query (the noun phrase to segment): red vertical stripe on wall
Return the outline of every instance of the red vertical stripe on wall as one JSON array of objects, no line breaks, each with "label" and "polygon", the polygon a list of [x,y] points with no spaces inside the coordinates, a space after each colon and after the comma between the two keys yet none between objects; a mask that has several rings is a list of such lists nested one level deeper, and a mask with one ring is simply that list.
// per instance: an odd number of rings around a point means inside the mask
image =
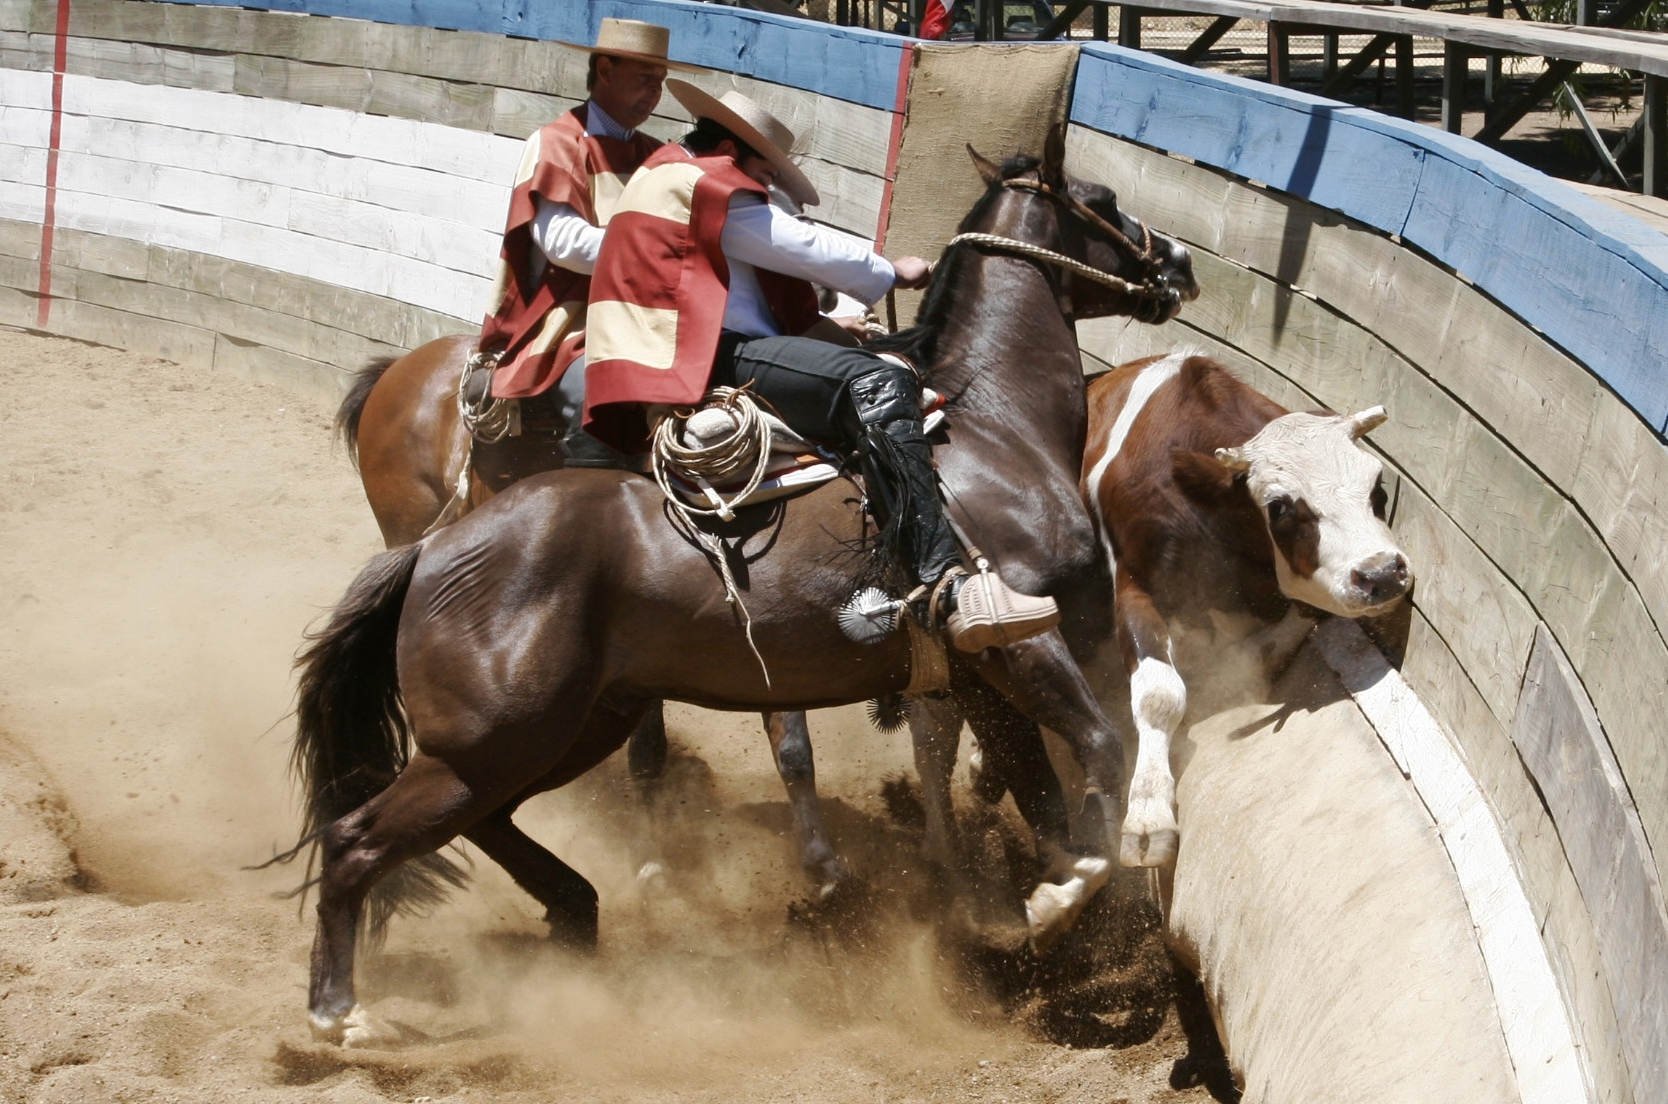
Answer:
[{"label": "red vertical stripe on wall", "polygon": [[875,241],[876,252],[883,251],[889,226],[891,204],[907,110],[909,83],[918,47],[912,46],[901,52],[891,132],[885,174],[885,181]]},{"label": "red vertical stripe on wall", "polygon": [[51,300],[51,271],[56,200],[56,182],[61,133],[64,76],[66,67],[70,4],[71,0],[58,0],[56,23],[50,131],[45,180],[45,201],[41,232],[38,290],[37,328],[45,329],[49,323]]}]

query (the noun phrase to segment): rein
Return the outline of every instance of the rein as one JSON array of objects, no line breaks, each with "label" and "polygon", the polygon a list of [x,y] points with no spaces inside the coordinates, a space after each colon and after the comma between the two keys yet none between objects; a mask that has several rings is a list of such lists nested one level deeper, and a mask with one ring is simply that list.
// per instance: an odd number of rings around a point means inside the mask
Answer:
[{"label": "rein", "polygon": [[1044,184],[1021,180],[1007,180],[1000,183],[1003,188],[1034,193],[1056,202],[1106,237],[1135,262],[1147,270],[1147,275],[1139,282],[1133,282],[1103,271],[1071,257],[1035,244],[999,235],[975,232],[961,233],[952,238],[946,248],[962,243],[983,246],[996,251],[1043,260],[1090,281],[1136,297],[1159,300],[1169,293],[1169,280],[1160,270],[1162,264],[1153,252],[1151,229],[1142,223],[1142,243],[1138,247],[1129,237],[1081,201],[1057,191]]}]

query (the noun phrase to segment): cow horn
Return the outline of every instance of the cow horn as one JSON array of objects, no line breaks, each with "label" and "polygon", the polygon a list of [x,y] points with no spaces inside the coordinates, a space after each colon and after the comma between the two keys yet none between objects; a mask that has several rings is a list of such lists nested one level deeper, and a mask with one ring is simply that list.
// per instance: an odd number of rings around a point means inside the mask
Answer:
[{"label": "cow horn", "polygon": [[1218,462],[1230,471],[1237,472],[1243,472],[1249,470],[1251,462],[1240,447],[1224,447],[1215,449],[1214,455]]},{"label": "cow horn", "polygon": [[1351,439],[1359,439],[1388,420],[1384,406],[1380,405],[1363,410],[1348,417],[1347,421]]}]

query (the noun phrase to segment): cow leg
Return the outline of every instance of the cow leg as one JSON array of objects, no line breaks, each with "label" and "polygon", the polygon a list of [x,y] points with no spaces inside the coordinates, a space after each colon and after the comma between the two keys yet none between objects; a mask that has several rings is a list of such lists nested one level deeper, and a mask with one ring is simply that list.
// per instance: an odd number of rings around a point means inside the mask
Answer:
[{"label": "cow leg", "polygon": [[800,849],[801,866],[815,885],[818,899],[826,901],[849,876],[849,871],[834,851],[822,818],[816,791],[814,757],[804,712],[764,712],[763,716],[774,761],[787,793]]},{"label": "cow leg", "polygon": [[1168,867],[1174,863],[1179,841],[1179,829],[1175,814],[1175,784],[1170,762],[1171,741],[1186,712],[1187,689],[1174,665],[1170,634],[1150,595],[1121,566],[1117,572],[1115,604],[1119,642],[1129,679],[1130,702],[1138,744],[1119,852],[1120,863],[1127,867]]},{"label": "cow leg", "polygon": [[915,764],[920,781],[925,823],[924,853],[927,861],[952,876],[960,870],[962,855],[951,795],[951,782],[963,720],[962,710],[950,696],[918,700],[909,711],[909,720]]}]

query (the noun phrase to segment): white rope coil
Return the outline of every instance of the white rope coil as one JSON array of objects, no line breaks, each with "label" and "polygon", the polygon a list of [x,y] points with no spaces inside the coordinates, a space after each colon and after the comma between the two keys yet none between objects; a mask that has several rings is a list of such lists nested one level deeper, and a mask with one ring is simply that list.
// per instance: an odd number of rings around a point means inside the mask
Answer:
[{"label": "white rope coil", "polygon": [[[756,490],[768,468],[771,431],[756,402],[745,389],[719,387],[709,393],[717,402],[701,409],[721,409],[735,425],[731,432],[709,445],[685,443],[684,427],[700,410],[673,413],[658,422],[653,435],[652,466],[655,477],[669,501],[683,513],[734,520],[734,508]],[[671,482],[674,475],[700,487],[714,505],[702,508],[689,503],[675,492]],[[744,487],[727,499],[717,493],[715,487],[751,469]]]},{"label": "white rope coil", "polygon": [[[653,432],[652,469],[669,505],[677,512],[715,566],[725,587],[726,601],[735,607],[742,619],[747,642],[760,667],[767,687],[771,684],[768,668],[753,639],[750,618],[731,570],[723,540],[697,525],[695,518],[716,516],[725,521],[734,519],[734,508],[752,494],[761,482],[769,463],[771,430],[753,398],[743,389],[722,387],[714,389],[708,397],[717,399],[716,407],[729,415],[734,429],[710,445],[684,444],[682,429],[702,410],[675,412],[661,419]],[[700,487],[714,505],[707,509],[689,503],[671,486],[674,474]],[[713,487],[750,468],[749,478],[741,490],[726,500]]]}]

